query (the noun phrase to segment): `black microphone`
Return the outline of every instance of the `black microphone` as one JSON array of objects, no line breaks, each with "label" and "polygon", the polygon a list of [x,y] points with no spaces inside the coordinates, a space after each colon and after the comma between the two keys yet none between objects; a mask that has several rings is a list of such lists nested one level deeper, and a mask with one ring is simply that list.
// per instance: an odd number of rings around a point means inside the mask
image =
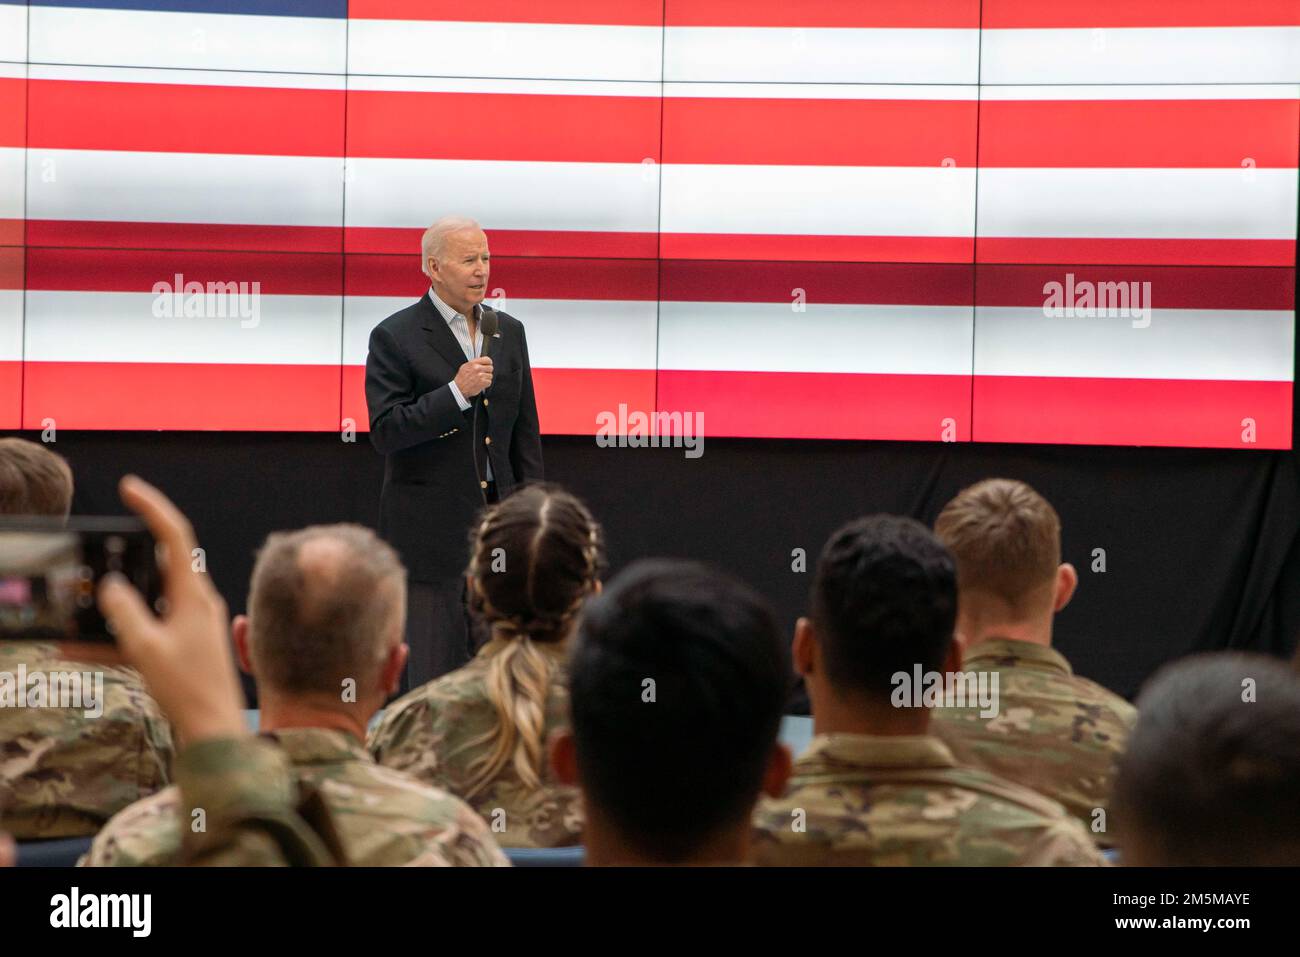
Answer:
[{"label": "black microphone", "polygon": [[[490,357],[489,353],[490,345],[499,328],[499,318],[496,312],[483,304],[480,311],[479,327],[483,340],[480,357]],[[486,482],[479,467],[478,454],[479,436],[478,427],[479,399],[486,401],[486,390],[479,392],[474,405],[472,431],[472,455],[474,460],[475,470],[482,488],[486,488]]]},{"label": "black microphone", "polygon": [[482,306],[479,327],[483,336],[483,343],[480,357],[490,357],[489,348],[492,338],[497,335],[499,328],[499,319],[497,313],[489,307]]}]

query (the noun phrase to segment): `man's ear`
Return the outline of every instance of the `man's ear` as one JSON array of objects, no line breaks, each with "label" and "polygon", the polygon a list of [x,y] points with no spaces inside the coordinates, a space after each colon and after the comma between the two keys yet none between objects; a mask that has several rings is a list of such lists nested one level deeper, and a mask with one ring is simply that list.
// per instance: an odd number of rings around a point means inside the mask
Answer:
[{"label": "man's ear", "polygon": [[817,649],[815,629],[810,619],[806,617],[800,617],[796,623],[792,648],[792,655],[794,670],[801,676],[807,677],[817,670]]},{"label": "man's ear", "polygon": [[248,643],[248,631],[249,621],[247,615],[240,614],[235,616],[232,622],[232,636],[237,659],[240,670],[249,675],[254,675]]},{"label": "man's ear", "polygon": [[549,744],[549,754],[551,766],[559,783],[569,786],[579,785],[575,743],[571,730],[562,729],[552,734]]},{"label": "man's ear", "polygon": [[1071,563],[1062,563],[1058,569],[1056,579],[1053,612],[1058,613],[1070,602],[1077,587],[1078,577],[1076,570]]},{"label": "man's ear", "polygon": [[381,690],[386,697],[396,692],[400,686],[402,676],[409,654],[409,646],[400,642],[390,648],[382,667],[380,676]]},{"label": "man's ear", "polygon": [[955,632],[949,644],[948,649],[945,655],[943,668],[946,673],[954,673],[961,672],[964,658],[965,638],[959,634]]},{"label": "man's ear", "polygon": [[773,798],[780,798],[784,793],[792,771],[792,757],[789,747],[778,740],[772,748],[763,777],[761,793]]}]

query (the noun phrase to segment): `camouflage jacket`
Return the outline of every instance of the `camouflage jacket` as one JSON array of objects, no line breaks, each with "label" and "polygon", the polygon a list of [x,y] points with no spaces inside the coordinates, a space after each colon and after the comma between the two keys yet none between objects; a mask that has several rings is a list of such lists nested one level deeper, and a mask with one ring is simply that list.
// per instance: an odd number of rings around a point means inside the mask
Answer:
[{"label": "camouflage jacket", "polygon": [[344,855],[331,820],[323,825],[318,815],[329,811],[313,806],[314,820],[304,817],[307,811],[285,752],[264,740],[248,738],[203,741],[184,749],[176,760],[175,775],[182,802],[180,820],[194,820],[194,811],[201,808],[206,826],[203,830],[181,829],[183,837],[180,862],[192,866],[329,866],[344,862]]},{"label": "camouflage jacket", "polygon": [[[93,835],[114,813],[168,785],[174,749],[169,724],[133,669],[73,662],[59,658],[53,644],[33,642],[0,642],[0,828],[23,840]],[[76,706],[62,706],[79,697]]]},{"label": "camouflage jacket", "polygon": [[[471,763],[489,748],[472,743],[495,727],[498,715],[485,686],[491,658],[506,646],[500,638],[489,641],[467,665],[414,690],[391,705],[368,738],[371,751],[381,764],[408,772],[424,781],[464,797],[468,794]],[[548,761],[543,760],[540,791],[527,788],[509,761],[494,780],[467,801],[491,824],[500,844],[509,847],[557,847],[582,843],[582,813],[577,789],[556,783]],[[538,645],[555,663],[546,709],[543,739],[568,724],[568,696],[564,645]]]},{"label": "camouflage jacket", "polygon": [[[485,824],[464,802],[401,773],[375,764],[359,743],[343,732],[321,729],[282,729],[270,735],[291,763],[297,787],[316,791],[327,808],[347,863],[358,866],[509,866]],[[172,787],[121,812],[98,834],[84,863],[90,866],[153,866],[179,863],[183,831],[200,832],[207,827],[207,809],[195,808],[184,819],[185,804],[179,789]]]},{"label": "camouflage jacket", "polygon": [[797,760],[785,797],[762,801],[756,811],[752,861],[766,865],[1103,865],[1105,861],[1085,830],[1058,805],[1035,792],[978,770],[959,767],[949,750],[933,736],[884,736],[833,734],[815,736],[807,751]]},{"label": "camouflage jacket", "polygon": [[1069,813],[1085,824],[1099,844],[1108,844],[1104,813],[1116,764],[1138,715],[1134,706],[1091,680],[1074,675],[1068,661],[1052,648],[1021,641],[994,639],[977,644],[963,664],[963,670],[999,674],[998,715],[983,719],[978,707],[936,708],[931,731],[948,745],[960,763],[981,769],[1033,789],[1061,803]]}]

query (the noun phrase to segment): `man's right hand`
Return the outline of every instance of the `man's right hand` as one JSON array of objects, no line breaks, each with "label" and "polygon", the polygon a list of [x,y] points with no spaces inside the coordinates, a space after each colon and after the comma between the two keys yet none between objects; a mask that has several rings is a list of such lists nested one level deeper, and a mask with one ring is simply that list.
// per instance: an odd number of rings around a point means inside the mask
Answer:
[{"label": "man's right hand", "polygon": [[492,381],[492,361],[490,357],[480,357],[466,362],[460,367],[454,381],[461,394],[467,399],[471,398],[490,386]]}]

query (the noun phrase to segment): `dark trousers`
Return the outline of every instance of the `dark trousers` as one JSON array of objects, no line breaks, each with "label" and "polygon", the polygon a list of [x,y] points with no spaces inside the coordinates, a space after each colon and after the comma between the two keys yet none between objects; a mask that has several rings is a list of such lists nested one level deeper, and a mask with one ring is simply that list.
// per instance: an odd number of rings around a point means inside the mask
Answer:
[{"label": "dark trousers", "polygon": [[474,632],[466,602],[466,585],[463,577],[432,582],[409,581],[405,640],[410,649],[407,665],[401,688],[402,692],[418,687],[465,664],[475,652],[471,637]]},{"label": "dark trousers", "polygon": [[[468,662],[487,639],[487,629],[471,615],[468,606],[467,586],[463,576],[431,582],[408,581],[407,612],[405,639],[410,651],[400,690],[404,693],[458,668]],[[495,480],[487,483],[485,497],[489,504],[495,504],[498,500]]]}]

